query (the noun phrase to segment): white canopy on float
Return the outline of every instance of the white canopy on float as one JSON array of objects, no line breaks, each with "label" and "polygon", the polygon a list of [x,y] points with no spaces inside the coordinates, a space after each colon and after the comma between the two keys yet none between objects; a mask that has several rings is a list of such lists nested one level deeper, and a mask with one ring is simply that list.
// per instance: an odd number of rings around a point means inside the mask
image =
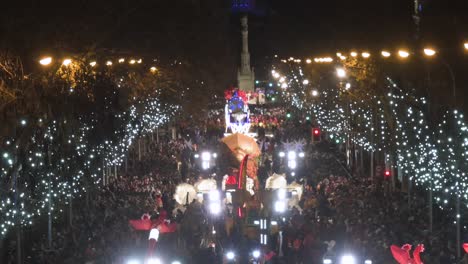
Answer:
[{"label": "white canopy on float", "polygon": [[[193,200],[197,198],[197,192],[194,186],[191,185],[187,183],[182,183],[177,186],[175,191],[174,198],[177,202],[178,204],[182,205],[186,205],[188,200],[188,204],[190,204]],[[187,198],[188,195],[188,199]]]},{"label": "white canopy on float", "polygon": [[276,174],[276,173],[266,179],[265,189],[280,189],[287,188],[287,181],[285,175],[286,174]]}]

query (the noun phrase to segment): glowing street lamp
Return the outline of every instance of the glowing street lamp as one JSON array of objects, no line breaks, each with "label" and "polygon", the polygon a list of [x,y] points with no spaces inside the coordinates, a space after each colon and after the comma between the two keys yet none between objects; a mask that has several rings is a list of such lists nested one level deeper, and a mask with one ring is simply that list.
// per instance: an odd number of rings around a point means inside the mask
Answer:
[{"label": "glowing street lamp", "polygon": [[150,70],[153,74],[154,73],[157,71],[157,68],[153,66],[153,67],[150,68]]},{"label": "glowing street lamp", "polygon": [[318,95],[319,94],[317,90],[312,90],[312,93],[311,93],[313,97],[317,97]]},{"label": "glowing street lamp", "polygon": [[72,62],[72,60],[67,58],[68,59],[64,59],[62,63],[63,66],[69,66]]},{"label": "glowing street lamp", "polygon": [[110,60],[106,62],[107,67],[108,66],[112,66],[113,62],[112,64],[112,60],[111,62]]},{"label": "glowing street lamp", "polygon": [[339,78],[343,78],[346,77],[346,71],[342,68],[337,68],[336,71],[337,75]]},{"label": "glowing street lamp", "polygon": [[465,50],[468,50],[468,42],[465,42],[464,45]]},{"label": "glowing street lamp", "polygon": [[437,52],[433,49],[429,48],[425,48],[424,50],[424,54],[427,56],[431,57],[435,55],[436,53]]},{"label": "glowing street lamp", "polygon": [[136,63],[136,60],[133,59],[128,62],[133,65],[134,64]]},{"label": "glowing street lamp", "polygon": [[349,54],[353,57],[357,57],[358,53],[357,55],[357,52],[353,51]]},{"label": "glowing street lamp", "polygon": [[46,66],[50,65],[52,61],[52,58],[50,57],[44,57],[46,58],[42,58],[39,62],[41,65]]},{"label": "glowing street lamp", "polygon": [[385,51],[385,50],[381,52],[382,56],[386,58],[387,58],[391,56],[391,53],[387,51]]},{"label": "glowing street lamp", "polygon": [[313,61],[310,59],[306,59],[306,63],[309,64]]},{"label": "glowing street lamp", "polygon": [[98,63],[95,61],[93,61],[88,64],[92,67],[93,67]]},{"label": "glowing street lamp", "polygon": [[409,57],[409,52],[405,50],[400,50],[399,49],[398,54],[401,58],[405,58]]},{"label": "glowing street lamp", "polygon": [[368,52],[364,52],[361,54],[363,58],[369,58],[370,57],[370,53]]},{"label": "glowing street lamp", "polygon": [[304,81],[303,79],[303,84],[305,85],[309,84],[309,82],[306,78]]}]

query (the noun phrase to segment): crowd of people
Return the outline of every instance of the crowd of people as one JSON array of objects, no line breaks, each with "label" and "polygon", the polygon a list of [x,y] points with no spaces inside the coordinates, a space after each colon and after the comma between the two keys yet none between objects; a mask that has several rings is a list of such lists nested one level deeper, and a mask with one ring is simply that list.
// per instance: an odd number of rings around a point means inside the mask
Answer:
[{"label": "crowd of people", "polygon": [[[303,195],[298,207],[290,208],[281,227],[282,233],[272,232],[268,246],[264,248],[266,263],[283,263],[279,260],[294,263],[322,263],[323,258],[338,258],[341,254],[349,252],[363,259],[370,259],[375,263],[394,263],[390,250],[391,245],[422,244],[431,249],[422,254],[425,263],[454,263],[455,245],[449,243],[448,231],[443,229],[444,225],[435,225],[433,233],[428,230],[428,213],[427,202],[422,195],[412,195],[409,199],[405,193],[384,188],[387,183],[382,179],[371,179],[365,175],[352,175],[345,168],[345,157],[334,144],[324,141],[304,146],[307,157]],[[220,136],[181,127],[182,135],[177,139],[157,142],[148,138],[143,151],[134,147],[131,153],[127,170],[117,177],[110,177],[105,187],[73,202],[73,220],[54,226],[53,245],[49,248],[46,236],[34,244],[27,258],[32,263],[124,263],[129,256],[137,254],[144,255],[148,234],[131,228],[127,221],[131,219],[139,219],[144,212],[156,217],[161,211],[174,212],[177,205],[173,197],[176,185],[182,182],[194,183],[199,177],[184,172],[184,167],[192,166],[191,156],[198,146],[208,141],[206,135],[213,140]],[[204,223],[204,216],[198,216],[205,213],[201,205],[194,201],[183,212],[178,211],[176,219],[169,214],[169,220],[183,223],[184,212],[192,219],[200,217],[200,223]],[[286,138],[289,130],[297,130],[297,126],[289,125],[285,121],[285,127],[279,128],[270,143],[278,145]],[[187,239],[189,248],[196,249],[197,240]],[[194,225],[188,228],[182,227],[195,234],[201,230]],[[305,134],[296,131],[299,138]]]},{"label": "crowd of people", "polygon": [[154,143],[148,144],[145,154],[140,156],[142,160],[138,160],[138,153],[132,153],[128,171],[117,177],[110,176],[106,184],[96,192],[89,193],[89,197],[84,197],[75,200],[73,204],[72,221],[55,221],[53,228],[52,247],[49,247],[47,237],[43,236],[41,240],[34,243],[26,259],[33,263],[125,263],[128,258],[136,254],[144,255],[143,249],[146,245],[148,237],[146,232],[136,231],[129,226],[129,219],[140,219],[143,213],[148,213],[154,218],[163,210],[171,212],[175,205],[173,198],[175,187],[181,180],[177,167],[177,159],[183,148],[183,142],[171,140],[165,143]]}]

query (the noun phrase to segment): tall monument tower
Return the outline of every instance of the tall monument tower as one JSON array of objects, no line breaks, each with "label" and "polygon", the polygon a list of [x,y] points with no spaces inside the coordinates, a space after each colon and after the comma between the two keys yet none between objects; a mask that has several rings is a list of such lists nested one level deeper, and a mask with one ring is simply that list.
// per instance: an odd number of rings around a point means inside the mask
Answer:
[{"label": "tall monument tower", "polygon": [[248,48],[248,18],[246,14],[241,17],[241,24],[242,44],[241,59],[241,63],[240,68],[238,72],[238,83],[239,89],[243,90],[247,92],[255,92],[255,87],[254,83],[255,81],[255,76],[253,68],[251,68],[250,63],[250,56]]}]

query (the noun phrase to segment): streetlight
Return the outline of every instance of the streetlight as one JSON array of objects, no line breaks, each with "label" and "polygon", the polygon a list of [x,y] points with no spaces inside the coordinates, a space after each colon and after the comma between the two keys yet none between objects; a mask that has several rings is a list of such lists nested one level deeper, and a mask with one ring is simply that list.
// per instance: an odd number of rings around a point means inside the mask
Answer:
[{"label": "streetlight", "polygon": [[71,64],[72,62],[72,60],[67,58],[68,59],[64,59],[62,63],[63,66],[67,66]]},{"label": "streetlight", "polygon": [[349,54],[353,57],[357,57],[358,53],[357,55],[357,52],[353,51]]},{"label": "streetlight", "polygon": [[312,90],[312,94],[311,92],[312,96],[317,97],[319,93],[318,92],[317,90]]},{"label": "streetlight", "polygon": [[436,53],[437,52],[433,49],[429,48],[425,48],[424,50],[424,54],[427,56],[431,57],[435,55]]},{"label": "streetlight", "polygon": [[310,59],[306,59],[306,63],[309,64],[313,61]]},{"label": "streetlight", "polygon": [[42,58],[39,62],[41,65],[46,66],[50,64],[51,64],[52,60],[52,58],[50,57],[44,57],[46,58]]},{"label": "streetlight", "polygon": [[154,73],[157,71],[157,68],[153,66],[150,68],[150,70],[153,74]]},{"label": "streetlight", "polygon": [[332,264],[332,260],[328,258],[324,258],[326,259],[323,259],[323,264]]},{"label": "streetlight", "polygon": [[88,64],[92,67],[93,67],[98,63],[95,61],[93,61]]},{"label": "streetlight", "polygon": [[391,53],[387,51],[385,51],[385,50],[381,52],[382,56],[386,58],[387,58],[391,56]]},{"label": "streetlight", "polygon": [[368,52],[364,52],[361,54],[363,58],[369,58],[370,57],[370,53]]},{"label": "streetlight", "polygon": [[342,68],[337,68],[336,71],[337,75],[339,78],[343,78],[346,77],[346,71]]},{"label": "streetlight", "polygon": [[409,52],[405,50],[400,50],[399,49],[398,54],[401,58],[405,58],[409,57]]},{"label": "streetlight", "polygon": [[465,42],[464,45],[465,50],[468,50],[468,42]]},{"label": "streetlight", "polygon": [[309,82],[306,78],[304,81],[303,79],[303,84],[305,85],[309,84]]},{"label": "streetlight", "polygon": [[106,62],[107,67],[108,66],[111,66],[113,64],[112,61],[111,62],[110,60]]}]

